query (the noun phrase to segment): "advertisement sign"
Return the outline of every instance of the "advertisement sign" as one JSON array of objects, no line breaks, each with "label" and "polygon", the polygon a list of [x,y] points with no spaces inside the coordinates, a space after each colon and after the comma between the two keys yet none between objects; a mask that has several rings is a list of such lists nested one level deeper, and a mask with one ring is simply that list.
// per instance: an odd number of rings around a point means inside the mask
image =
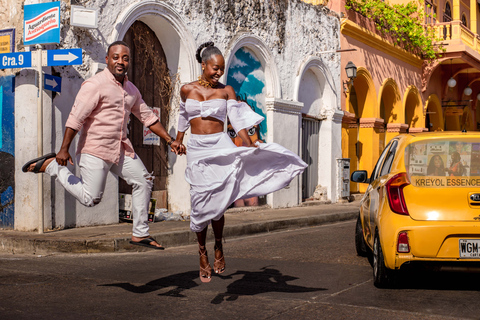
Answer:
[{"label": "advertisement sign", "polygon": [[0,54],[5,53],[10,53],[16,51],[14,50],[15,42],[15,29],[6,29],[4,30],[0,30]]},{"label": "advertisement sign", "polygon": [[405,151],[405,163],[408,171],[410,183],[416,187],[430,187],[434,188],[445,187],[480,187],[480,142],[467,140],[443,140],[413,142]]},{"label": "advertisement sign", "polygon": [[[148,128],[144,127],[143,132],[143,144],[146,145],[155,145],[159,146],[160,144],[160,137],[155,134]],[[155,107],[151,109],[160,120],[160,108]]]},{"label": "advertisement sign", "polygon": [[24,44],[27,45],[41,44],[56,43],[60,43],[60,1],[52,2],[28,5],[24,5]]}]

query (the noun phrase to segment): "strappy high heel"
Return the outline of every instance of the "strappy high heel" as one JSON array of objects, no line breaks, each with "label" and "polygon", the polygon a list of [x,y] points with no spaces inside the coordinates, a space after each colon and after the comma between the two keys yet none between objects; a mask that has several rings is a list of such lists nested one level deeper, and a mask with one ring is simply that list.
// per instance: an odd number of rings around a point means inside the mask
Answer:
[{"label": "strappy high heel", "polygon": [[[212,269],[208,261],[207,249],[203,248],[204,251],[202,253],[202,249],[199,249],[200,259],[200,273],[199,271],[200,280],[205,283],[207,283],[211,281],[211,271]],[[205,259],[207,264],[207,266],[206,267],[202,267],[202,259]]]},{"label": "strappy high heel", "polygon": [[[223,251],[223,246],[222,245],[218,246],[214,246],[215,252],[214,269],[215,273],[220,274],[224,272],[225,270],[225,265],[226,267]],[[220,252],[221,255],[218,259],[217,256],[217,252]]]}]

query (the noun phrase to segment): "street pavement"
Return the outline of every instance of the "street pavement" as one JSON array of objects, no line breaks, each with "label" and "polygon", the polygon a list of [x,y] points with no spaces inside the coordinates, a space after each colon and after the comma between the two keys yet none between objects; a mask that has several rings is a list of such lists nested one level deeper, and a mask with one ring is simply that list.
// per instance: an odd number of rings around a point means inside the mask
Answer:
[{"label": "street pavement", "polygon": [[[59,319],[63,320],[92,319],[113,320],[134,319],[138,320],[163,319],[279,319],[345,319],[366,320],[403,319],[442,320],[479,319],[478,289],[480,285],[480,273],[444,271],[432,272],[418,270],[407,272],[402,276],[397,288],[379,289],[373,285],[373,274],[369,259],[357,256],[354,243],[355,219],[313,227],[299,228],[226,239],[224,246],[226,269],[223,274],[213,274],[211,283],[201,283],[199,276],[199,258],[197,245],[170,247],[163,251],[100,253],[96,254],[53,254],[41,255],[0,253],[0,320]],[[213,264],[214,242],[209,240],[207,246],[210,263]]]},{"label": "street pavement", "polygon": [[[26,232],[7,230],[0,230],[0,252],[6,253],[23,254],[78,253],[90,253],[140,251],[154,250],[130,244],[132,224],[125,222],[113,225],[46,231],[42,234],[35,232]],[[228,210],[225,214],[226,222],[224,232],[224,238],[232,238],[287,229],[306,227],[353,219],[357,217],[359,210],[359,200],[351,202],[330,204],[320,201],[312,201],[296,207],[279,209],[272,209],[267,207],[233,208]],[[189,221],[163,221],[161,222],[150,223],[150,234],[165,247],[181,246],[196,243],[196,236],[189,228]],[[209,227],[209,238],[213,239],[213,232]]]}]

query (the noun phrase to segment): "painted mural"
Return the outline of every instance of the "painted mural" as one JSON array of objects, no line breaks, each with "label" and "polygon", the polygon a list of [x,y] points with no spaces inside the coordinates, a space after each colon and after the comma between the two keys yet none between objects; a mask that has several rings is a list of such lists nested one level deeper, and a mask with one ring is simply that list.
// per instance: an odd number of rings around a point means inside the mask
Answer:
[{"label": "painted mural", "polygon": [[1,117],[0,124],[0,197],[1,201],[0,206],[0,228],[13,229],[14,225],[14,191],[15,187],[14,180],[15,165],[14,156],[14,82],[14,76],[8,76],[4,77],[0,77],[0,113]]},{"label": "painted mural", "polygon": [[[252,51],[246,48],[240,48],[235,54],[229,66],[227,80],[227,84],[233,87],[237,95],[246,101],[253,109],[257,113],[266,118],[265,95],[265,75],[262,64]],[[266,141],[267,125],[265,119],[259,126],[260,140]]]},{"label": "painted mural", "polygon": [[[255,112],[263,116],[265,119],[261,124],[250,129],[248,133],[252,141],[266,141],[267,126],[266,121],[265,94],[265,74],[261,63],[254,53],[246,48],[241,48],[235,54],[229,66],[227,80],[227,84],[233,87],[237,96],[237,100],[246,102]],[[235,207],[252,206],[258,206],[266,203],[266,198],[263,196],[237,200],[234,204]],[[229,135],[234,143],[239,147],[243,144],[240,138],[236,136],[235,130],[229,126],[228,131]]]}]

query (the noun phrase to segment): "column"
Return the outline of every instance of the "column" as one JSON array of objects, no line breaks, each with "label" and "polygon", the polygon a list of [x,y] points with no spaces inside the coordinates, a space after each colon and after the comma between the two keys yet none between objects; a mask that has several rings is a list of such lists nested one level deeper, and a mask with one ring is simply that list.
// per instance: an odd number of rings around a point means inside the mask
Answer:
[{"label": "column", "polygon": [[[266,105],[267,127],[267,142],[274,142],[279,144],[301,156],[301,111],[303,107],[303,103],[272,98],[266,98]],[[267,196],[267,204],[273,208],[288,207],[295,206],[301,202],[301,175],[293,179],[289,186],[268,195]]]},{"label": "column", "polygon": [[343,111],[335,110],[333,113],[328,115],[326,119],[321,122],[320,126],[319,157],[318,161],[319,165],[319,175],[318,184],[327,187],[327,197],[333,203],[337,202],[338,198],[337,181],[337,163],[336,159],[342,158],[342,143],[341,138]]},{"label": "column", "polygon": [[473,32],[471,33],[477,34],[477,1],[475,0],[470,0],[470,30]]},{"label": "column", "polygon": [[[15,81],[15,198],[14,229],[22,231],[36,231],[39,225],[38,212],[38,175],[23,173],[21,169],[24,164],[29,160],[37,157],[37,105],[38,89],[36,85],[36,72],[32,69],[24,69],[16,74]],[[51,129],[52,125],[52,100],[48,93],[42,92],[43,104],[43,153],[45,154],[53,151],[51,141],[52,133]],[[51,178],[43,176],[43,189],[45,225],[45,229],[48,229],[51,224]]]},{"label": "column", "polygon": [[[377,118],[360,118],[359,133],[359,141],[361,150],[359,160],[359,170],[367,170],[369,174],[372,172],[375,165],[378,159],[379,155],[379,141],[380,133],[383,128],[384,120]],[[360,192],[365,192],[368,186],[367,184],[359,184]]]}]

